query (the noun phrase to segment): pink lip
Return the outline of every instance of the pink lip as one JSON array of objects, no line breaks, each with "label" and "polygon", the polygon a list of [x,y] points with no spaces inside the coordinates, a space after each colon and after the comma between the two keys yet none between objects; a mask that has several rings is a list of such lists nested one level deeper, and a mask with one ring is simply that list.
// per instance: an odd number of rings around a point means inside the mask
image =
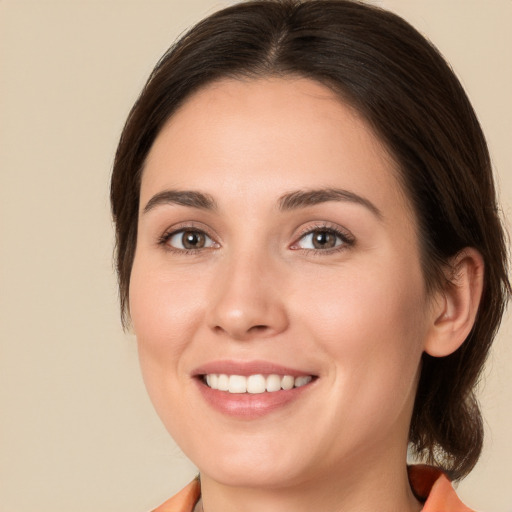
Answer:
[{"label": "pink lip", "polygon": [[222,414],[243,419],[256,419],[279,409],[283,408],[299,398],[303,394],[313,385],[315,381],[307,385],[289,390],[283,390],[269,393],[253,394],[246,393],[240,394],[234,394],[227,392],[215,390],[209,387],[200,379],[196,379],[200,393],[209,405]]},{"label": "pink lip", "polygon": [[297,376],[314,375],[308,371],[299,370],[265,361],[252,361],[248,362],[232,361],[215,361],[200,366],[192,372],[200,393],[209,406],[226,416],[249,420],[256,419],[268,414],[286,407],[308,392],[315,383],[317,379],[304,386],[287,390],[257,394],[233,394],[228,392],[211,389],[201,377],[207,374],[222,374],[246,376],[256,374],[268,375],[272,374]]},{"label": "pink lip", "polygon": [[271,375],[269,374],[288,375],[295,377],[309,375],[314,375],[307,370],[300,370],[280,365],[266,361],[236,361],[226,360],[224,361],[213,361],[200,366],[192,371],[192,376],[197,376],[209,374],[222,374],[248,376],[256,374]]}]

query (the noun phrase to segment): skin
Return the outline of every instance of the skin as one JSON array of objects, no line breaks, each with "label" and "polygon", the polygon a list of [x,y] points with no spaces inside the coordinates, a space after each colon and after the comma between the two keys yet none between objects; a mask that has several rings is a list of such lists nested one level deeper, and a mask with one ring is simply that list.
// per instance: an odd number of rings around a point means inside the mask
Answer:
[{"label": "skin", "polygon": [[[150,397],[168,431],[201,472],[203,504],[207,512],[234,511],[416,511],[422,509],[409,488],[405,465],[408,434],[422,351],[440,344],[440,327],[451,312],[443,295],[427,295],[421,266],[415,216],[397,178],[396,165],[365,121],[324,86],[307,79],[224,80],[210,85],[191,96],[160,132],[147,158],[142,178],[137,248],[130,282],[130,312],[139,347],[141,368]],[[264,360],[294,368],[317,377],[297,399],[260,417],[247,419],[225,415],[207,403],[199,391],[195,368],[216,360],[245,361]],[[348,191],[364,201],[334,200],[282,210],[279,199],[287,193],[328,187]],[[201,192],[216,200],[215,210],[160,201],[144,211],[152,198],[166,190]],[[162,235],[185,227],[207,233],[206,247],[190,252],[179,249],[180,234],[163,243]],[[314,249],[306,232],[339,229],[343,234],[334,250]]]}]

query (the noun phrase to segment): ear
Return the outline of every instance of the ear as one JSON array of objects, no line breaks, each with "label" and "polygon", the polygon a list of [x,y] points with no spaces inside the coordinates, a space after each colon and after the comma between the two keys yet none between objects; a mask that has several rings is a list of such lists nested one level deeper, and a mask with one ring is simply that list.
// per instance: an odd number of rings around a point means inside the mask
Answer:
[{"label": "ear", "polygon": [[465,248],[452,258],[449,266],[446,270],[446,283],[433,300],[433,321],[423,349],[430,355],[436,357],[444,357],[454,352],[463,344],[473,327],[478,310],[483,288],[484,274],[484,262],[480,252],[473,248]]}]

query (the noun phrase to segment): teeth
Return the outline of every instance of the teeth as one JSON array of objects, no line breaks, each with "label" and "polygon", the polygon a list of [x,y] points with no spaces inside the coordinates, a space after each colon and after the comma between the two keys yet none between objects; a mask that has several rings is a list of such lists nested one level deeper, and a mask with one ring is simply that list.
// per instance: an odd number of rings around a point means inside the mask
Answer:
[{"label": "teeth", "polygon": [[208,386],[209,386],[216,389],[218,388],[218,375],[214,374],[210,374],[208,375],[207,375],[206,379]]},{"label": "teeth", "polygon": [[247,380],[244,376],[234,375],[230,375],[229,378],[229,386],[228,391],[231,393],[247,393]]},{"label": "teeth", "polygon": [[271,392],[273,392],[281,390],[281,379],[280,375],[272,374],[267,377],[266,382],[266,391]]},{"label": "teeth", "polygon": [[294,382],[294,386],[296,387],[300,387],[305,385],[309,383],[312,379],[310,376],[304,376],[300,377],[297,377]]},{"label": "teeth", "polygon": [[266,378],[262,375],[251,375],[246,379],[247,383],[247,392],[254,394],[262,393],[266,391]]},{"label": "teeth", "polygon": [[282,389],[285,390],[289,390],[293,388],[294,386],[294,381],[295,379],[291,376],[285,376],[282,378],[281,385]]},{"label": "teeth", "polygon": [[266,392],[273,392],[283,390],[289,390],[295,387],[300,387],[305,385],[312,381],[312,376],[305,376],[295,377],[288,375],[281,376],[276,374],[266,376],[259,374],[251,375],[247,377],[238,375],[216,374],[209,374],[205,376],[206,384],[213,389],[236,394],[247,393],[254,394],[258,394]]},{"label": "teeth", "polygon": [[222,374],[218,376],[217,385],[217,389],[223,391],[228,391],[229,389],[229,379],[228,375]]}]

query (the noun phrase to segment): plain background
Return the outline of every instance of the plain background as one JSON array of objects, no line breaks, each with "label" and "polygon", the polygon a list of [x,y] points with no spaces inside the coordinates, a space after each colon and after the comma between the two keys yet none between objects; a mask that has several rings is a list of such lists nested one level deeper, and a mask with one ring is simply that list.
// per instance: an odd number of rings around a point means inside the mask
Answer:
[{"label": "plain background", "polygon": [[[134,336],[121,331],[118,312],[116,282],[112,267],[112,231],[108,200],[108,181],[117,140],[127,113],[154,64],[179,33],[208,13],[229,3],[210,0],[169,1],[143,0],[0,0],[0,511],[142,512],[158,505],[193,477],[195,470],[174,445],[152,410],[139,374]],[[512,220],[512,0],[384,0],[373,2],[400,13],[437,44],[453,66],[468,91],[488,138],[505,215]],[[458,487],[462,498],[475,509],[488,512],[511,512],[512,454],[512,327],[509,314],[488,364],[486,384],[480,394],[487,423],[486,449],[476,470]]]}]

